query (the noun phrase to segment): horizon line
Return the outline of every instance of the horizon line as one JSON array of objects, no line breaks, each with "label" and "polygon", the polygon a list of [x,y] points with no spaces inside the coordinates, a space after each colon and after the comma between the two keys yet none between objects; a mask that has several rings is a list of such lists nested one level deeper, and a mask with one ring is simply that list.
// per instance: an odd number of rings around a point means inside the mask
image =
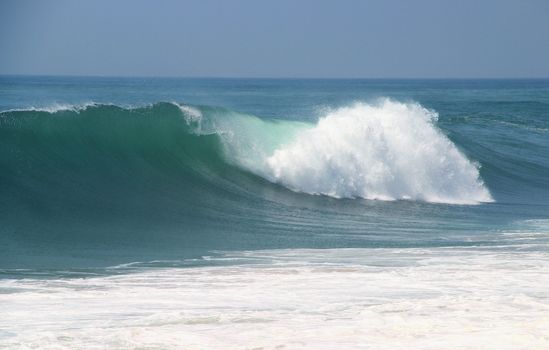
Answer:
[{"label": "horizon line", "polygon": [[104,75],[82,74],[38,74],[0,73],[0,77],[46,77],[69,78],[123,78],[130,79],[134,78],[147,79],[233,79],[268,80],[548,80],[549,76],[545,77],[524,77],[519,76],[499,77],[336,77],[319,77],[305,76],[301,77],[291,76],[209,76],[191,75],[187,76],[181,75]]}]

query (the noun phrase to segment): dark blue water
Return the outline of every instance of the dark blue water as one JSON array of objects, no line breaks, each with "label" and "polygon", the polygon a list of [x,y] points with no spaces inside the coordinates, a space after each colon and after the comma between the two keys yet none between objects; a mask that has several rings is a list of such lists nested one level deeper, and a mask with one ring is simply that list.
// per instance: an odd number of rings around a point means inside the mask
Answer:
[{"label": "dark blue water", "polygon": [[[549,80],[313,80],[14,77],[0,77],[0,193],[0,266],[5,276],[61,271],[100,271],[104,267],[138,261],[177,261],[180,265],[207,264],[199,258],[218,251],[287,248],[504,246],[510,249],[545,249],[549,219]],[[510,238],[509,232],[541,233],[526,242]],[[315,129],[328,114],[335,131]],[[273,155],[301,137],[301,143],[277,158]],[[412,143],[384,142],[396,133]],[[392,179],[378,179],[373,167],[381,167]],[[406,160],[412,148],[420,152],[410,165]],[[420,119],[431,112],[439,117],[427,122]],[[424,135],[425,130],[437,134],[435,141]],[[375,106],[375,124],[368,106]],[[315,130],[304,139],[303,130]],[[472,181],[462,178],[472,172]]]}]

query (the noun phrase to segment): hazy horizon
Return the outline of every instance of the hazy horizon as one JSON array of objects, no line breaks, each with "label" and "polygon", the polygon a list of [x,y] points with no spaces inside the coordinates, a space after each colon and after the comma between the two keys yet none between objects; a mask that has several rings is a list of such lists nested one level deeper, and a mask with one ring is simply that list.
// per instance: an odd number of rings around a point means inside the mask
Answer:
[{"label": "hazy horizon", "polygon": [[22,74],[0,73],[1,77],[14,77],[67,78],[97,78],[142,79],[225,79],[229,80],[233,79],[238,80],[318,80],[370,80],[374,81],[379,80],[404,80],[402,81],[411,80],[501,80],[549,80],[549,76],[529,77],[512,76],[508,77],[503,76],[499,77],[467,77],[469,76],[461,77],[363,77],[359,76],[353,77],[344,77],[334,76],[330,77],[314,76],[225,76],[206,76],[162,75],[97,75],[75,74]]}]

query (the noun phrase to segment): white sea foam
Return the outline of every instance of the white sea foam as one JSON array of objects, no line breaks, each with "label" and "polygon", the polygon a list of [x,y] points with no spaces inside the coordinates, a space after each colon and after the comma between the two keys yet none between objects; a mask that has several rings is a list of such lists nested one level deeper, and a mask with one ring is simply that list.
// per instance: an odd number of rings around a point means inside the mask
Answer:
[{"label": "white sea foam", "polygon": [[266,177],[293,190],[313,194],[321,194],[336,197],[378,199],[385,200],[406,199],[445,203],[470,204],[492,201],[492,197],[481,181],[477,166],[466,158],[448,138],[434,124],[438,114],[414,103],[401,103],[386,99],[376,104],[358,103],[352,106],[331,111],[312,128],[304,131],[292,142],[282,145],[267,160]]},{"label": "white sea foam", "polygon": [[480,349],[515,350],[549,348],[549,256],[543,252],[514,252],[505,250],[434,248],[430,249],[367,249],[289,250],[231,253],[224,257],[266,262],[254,265],[204,267],[188,269],[152,269],[133,274],[80,279],[0,280],[0,348],[13,349],[240,349]]}]

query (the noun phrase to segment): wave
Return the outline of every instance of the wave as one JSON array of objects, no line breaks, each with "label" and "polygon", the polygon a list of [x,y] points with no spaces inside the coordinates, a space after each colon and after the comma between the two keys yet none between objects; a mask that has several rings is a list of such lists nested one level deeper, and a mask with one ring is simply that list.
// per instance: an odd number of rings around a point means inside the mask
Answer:
[{"label": "wave", "polygon": [[89,103],[81,106],[54,106],[50,108],[6,111],[0,114],[0,133],[4,146],[1,155],[3,192],[12,190],[12,195],[53,196],[44,192],[43,185],[47,184],[60,192],[86,189],[105,193],[104,182],[120,187],[134,186],[136,196],[147,188],[196,187],[243,193],[250,190],[250,174],[283,186],[295,192],[324,195],[337,198],[357,198],[387,200],[412,200],[456,204],[474,204],[494,201],[479,175],[479,165],[469,160],[436,126],[437,114],[415,103],[402,103],[386,99],[373,104],[360,103],[329,111],[315,123],[264,119],[218,107],[163,103],[134,108]]},{"label": "wave", "polygon": [[315,194],[323,194],[335,197],[378,199],[386,200],[407,199],[443,203],[468,204],[494,201],[479,176],[478,165],[468,160],[448,138],[434,125],[438,115],[416,104],[407,104],[385,100],[375,106],[361,103],[331,111],[312,128],[300,134],[296,140],[280,148],[267,160],[270,170],[269,177],[295,190]]},{"label": "wave", "polygon": [[[358,198],[388,200],[406,199],[440,203],[469,204],[494,201],[480,178],[477,164],[469,161],[447,137],[435,125],[437,114],[416,104],[406,104],[385,99],[374,105],[362,103],[330,111],[315,124],[266,121],[250,116],[232,114],[230,118],[214,119],[207,131],[219,135],[223,144],[226,158],[239,166],[273,182],[281,184],[294,191],[312,194],[320,194],[337,198]],[[197,122],[196,131],[204,132],[200,111],[187,106],[180,106],[189,123]]]}]

